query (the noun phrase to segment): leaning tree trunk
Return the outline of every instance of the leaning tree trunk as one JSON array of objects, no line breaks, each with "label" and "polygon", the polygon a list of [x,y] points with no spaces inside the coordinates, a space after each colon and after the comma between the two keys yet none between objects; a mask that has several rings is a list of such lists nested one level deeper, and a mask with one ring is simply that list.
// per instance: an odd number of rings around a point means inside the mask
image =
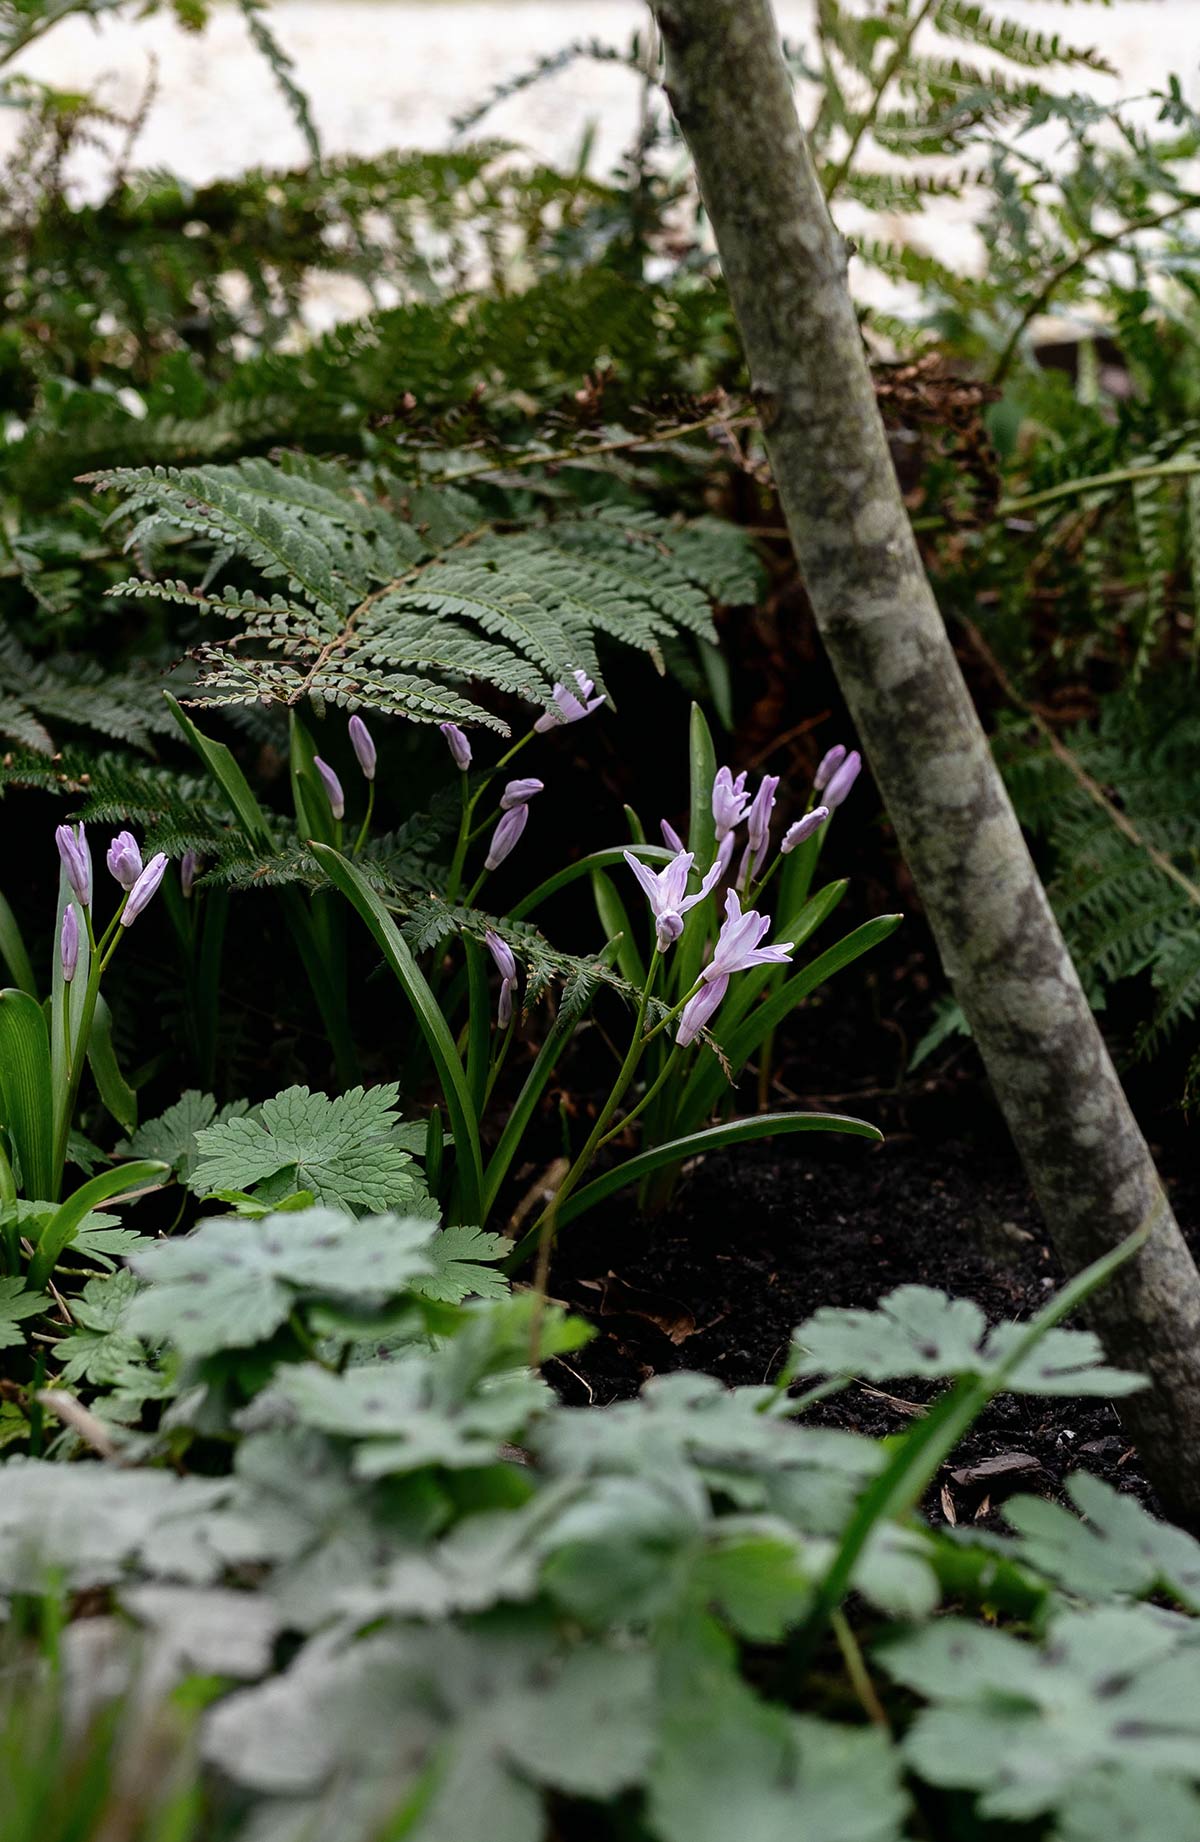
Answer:
[{"label": "leaning tree trunk", "polygon": [[769,0],[652,0],[665,45],[668,95],[692,154],[747,354],[765,440],[792,541],[817,620],[937,938],[944,964],[972,1029],[1064,1265],[1076,1271],[1151,1218],[1151,1238],[1093,1306],[1109,1357],[1150,1373],[1154,1386],[1122,1408],[1156,1486],[1176,1512],[1200,1521],[1200,1280],[1087,1004],[973,707],[920,559],[898,488],[846,279],[846,251],[831,222],[799,120]]}]

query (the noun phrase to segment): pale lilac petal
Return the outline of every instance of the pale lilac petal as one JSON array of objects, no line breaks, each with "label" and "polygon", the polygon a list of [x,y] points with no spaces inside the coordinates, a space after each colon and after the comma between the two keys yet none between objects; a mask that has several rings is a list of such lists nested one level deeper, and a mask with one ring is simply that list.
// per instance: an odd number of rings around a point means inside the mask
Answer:
[{"label": "pale lilac petal", "polygon": [[781,854],[788,854],[816,833],[830,816],[829,808],[821,804],[796,822],[789,828],[780,844]]},{"label": "pale lilac petal", "polygon": [[656,919],[656,937],[659,950],[664,953],[678,940],[684,930],[684,922],[681,914],[675,911],[666,910]]},{"label": "pale lilac petal", "polygon": [[727,976],[722,975],[709,982],[705,982],[684,1007],[679,1020],[676,1039],[678,1046],[688,1047],[717,1011],[726,993],[729,981]]},{"label": "pale lilac petal", "polygon": [[751,846],[756,854],[763,852],[768,840],[770,823],[780,782],[780,776],[764,776],[747,814],[748,834]]},{"label": "pale lilac petal", "polygon": [[729,767],[721,767],[714,780],[712,798],[712,811],[716,828],[716,835],[718,842],[740,822],[745,815],[748,799],[745,792],[746,772],[741,772],[735,780]]},{"label": "pale lilac petal", "polygon": [[111,842],[106,857],[107,868],[120,886],[127,891],[135,884],[143,869],[141,852],[136,840],[129,831],[122,831]]},{"label": "pale lilac petal", "polygon": [[507,980],[516,980],[516,961],[511,949],[505,941],[489,928],[485,933],[484,940],[494,962],[502,977]]},{"label": "pale lilac petal", "polygon": [[445,739],[455,765],[460,771],[465,772],[470,768],[472,757],[472,749],[468,736],[461,727],[451,722],[444,722],[439,725],[440,732]]},{"label": "pale lilac petal", "polygon": [[626,849],[623,853],[625,860],[633,871],[653,909],[658,902],[659,888],[657,876],[630,851]]},{"label": "pale lilac petal", "polygon": [[538,778],[513,779],[507,783],[500,801],[500,810],[507,811],[519,805],[527,804],[534,797],[544,789],[544,783]]},{"label": "pale lilac petal", "polygon": [[845,745],[837,744],[828,750],[819,763],[814,779],[814,789],[819,792],[823,790],[846,758],[847,750]]},{"label": "pale lilac petal", "polygon": [[84,908],[90,904],[92,869],[90,848],[87,843],[84,824],[80,821],[74,829],[69,826],[60,826],[56,829],[55,838],[63,869],[74,894]]},{"label": "pale lilac petal", "polygon": [[79,926],[74,903],[68,903],[64,910],[60,938],[60,957],[63,979],[68,984],[74,979],[78,962],[80,942]]},{"label": "pale lilac petal", "polygon": [[852,751],[845,759],[829,782],[824,792],[824,802],[831,811],[836,810],[846,799],[859,775],[862,765],[861,755],[856,751]]},{"label": "pale lilac petal", "polygon": [[356,714],[350,717],[348,725],[349,737],[357,760],[365,779],[369,782],[373,781],[376,772],[377,752],[373,739],[362,717]]},{"label": "pale lilac petal", "polygon": [[661,832],[664,842],[669,848],[678,853],[685,849],[682,839],[672,826],[664,818],[660,822]]},{"label": "pale lilac petal", "polygon": [[485,862],[485,869],[492,872],[508,857],[518,842],[528,821],[529,809],[527,805],[519,805],[504,813],[494,831]]},{"label": "pale lilac petal", "polygon": [[147,864],[128,895],[121,917],[120,925],[127,928],[140,914],[149,903],[161,883],[168,864],[167,855],[158,852]]},{"label": "pale lilac petal", "polygon": [[340,781],[335,771],[318,756],[314,756],[313,761],[324,787],[330,803],[332,815],[335,820],[340,820],[344,817],[345,807],[344,792]]}]

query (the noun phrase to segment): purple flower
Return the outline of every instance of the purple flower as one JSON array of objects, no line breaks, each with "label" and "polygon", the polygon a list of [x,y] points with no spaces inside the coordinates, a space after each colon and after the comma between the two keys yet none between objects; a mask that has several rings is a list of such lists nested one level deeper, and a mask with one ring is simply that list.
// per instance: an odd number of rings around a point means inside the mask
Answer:
[{"label": "purple flower", "polygon": [[847,755],[846,745],[838,744],[830,748],[822,758],[814,776],[814,789],[819,792],[824,789]]},{"label": "purple flower", "polygon": [[548,711],[535,722],[534,729],[537,733],[547,733],[559,727],[561,723],[573,723],[583,719],[605,702],[604,696],[593,696],[594,681],[577,669],[573,674],[579,693],[578,697],[561,683],[555,683],[552,689],[552,702],[556,706],[558,715]]},{"label": "purple flower", "polygon": [[166,855],[161,852],[152,857],[130,891],[120,918],[121,927],[128,927],[146,907],[156,892],[166,871],[168,860]]},{"label": "purple flower", "polygon": [[364,721],[357,713],[350,717],[348,725],[349,738],[358,763],[365,779],[370,783],[375,778],[377,755],[376,747]]},{"label": "purple flower", "polygon": [[736,842],[734,833],[730,830],[721,841],[718,847],[716,862],[719,871],[718,882],[726,875],[731,862]]},{"label": "purple flower", "polygon": [[770,823],[780,776],[765,776],[761,782],[747,813],[748,841],[738,873],[737,886],[743,890],[752,879],[768,844]]},{"label": "purple flower", "polygon": [[715,777],[712,794],[712,811],[716,827],[716,836],[718,843],[743,820],[750,798],[745,791],[746,772],[742,771],[735,780],[729,767],[722,767]]},{"label": "purple flower", "polygon": [[857,751],[853,751],[847,755],[829,781],[824,790],[824,802],[831,812],[839,807],[847,797],[860,773],[862,765],[861,755]]},{"label": "purple flower", "polygon": [[780,844],[781,854],[788,854],[811,837],[830,816],[829,808],[823,805],[815,808],[796,822],[789,828]]},{"label": "purple flower", "polygon": [[186,900],[191,897],[195,878],[199,865],[199,860],[195,851],[190,849],[184,853],[180,863],[180,871],[181,891],[183,896]]},{"label": "purple flower", "polygon": [[677,853],[684,851],[685,847],[680,836],[666,819],[661,819],[660,824],[661,835],[666,846]]},{"label": "purple flower", "polygon": [[734,890],[728,890],[725,905],[726,919],[722,926],[712,958],[700,976],[710,982],[759,965],[787,963],[795,943],[789,942],[764,947],[760,944],[771,926],[771,918],[752,910],[742,913],[738,896]]},{"label": "purple flower", "polygon": [[498,1007],[497,1020],[501,1028],[507,1027],[512,1020],[513,1008],[513,995],[517,988],[517,970],[514,956],[508,945],[490,928],[485,934],[485,943],[501,976],[501,984]]},{"label": "purple flower", "polygon": [[73,979],[77,968],[80,942],[79,926],[74,903],[68,903],[63,914],[60,938],[60,956],[63,978],[68,985]]},{"label": "purple flower", "polygon": [[82,906],[86,908],[90,904],[92,867],[90,850],[87,844],[84,825],[81,821],[74,829],[68,826],[58,826],[55,835],[58,851],[69,885]]},{"label": "purple flower", "polygon": [[727,991],[729,980],[728,975],[723,974],[711,981],[705,982],[684,1007],[679,1020],[676,1038],[678,1046],[687,1047],[693,1042],[718,1009]]},{"label": "purple flower", "polygon": [[122,888],[128,891],[135,884],[143,869],[143,862],[139,846],[130,832],[124,830],[114,838],[108,850],[106,860],[109,871]]},{"label": "purple flower", "polygon": [[694,862],[693,853],[687,851],[677,854],[662,871],[656,874],[626,849],[624,855],[648,899],[655,917],[657,942],[660,951],[665,953],[684,930],[683,916],[706,897],[718,879],[719,869],[715,863],[709,871],[698,891],[690,895],[686,894],[689,874]]},{"label": "purple flower", "polygon": [[756,855],[764,850],[768,841],[770,823],[780,782],[780,776],[765,776],[761,782],[748,811],[747,818],[749,843]]},{"label": "purple flower", "polygon": [[314,763],[329,799],[333,818],[338,821],[344,817],[345,809],[344,791],[336,772],[321,758],[315,755]]},{"label": "purple flower", "polygon": [[465,772],[469,769],[472,761],[472,749],[468,737],[462,728],[452,722],[444,722],[438,726],[445,739],[455,765],[460,771]]},{"label": "purple flower", "polygon": [[485,862],[485,870],[494,871],[514,849],[520,838],[528,821],[529,807],[523,804],[504,812],[493,834]]},{"label": "purple flower", "polygon": [[529,801],[544,789],[544,783],[539,779],[528,778],[513,780],[507,783],[500,801],[501,812],[507,812],[518,806],[527,805]]}]

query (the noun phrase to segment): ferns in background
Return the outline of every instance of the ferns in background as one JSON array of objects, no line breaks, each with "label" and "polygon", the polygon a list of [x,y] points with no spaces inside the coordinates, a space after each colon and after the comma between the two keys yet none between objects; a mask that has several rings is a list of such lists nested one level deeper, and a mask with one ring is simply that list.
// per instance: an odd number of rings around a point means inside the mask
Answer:
[{"label": "ferns in background", "polygon": [[622,504],[558,506],[543,482],[491,505],[450,476],[411,484],[381,471],[352,471],[309,458],[286,456],[278,463],[250,459],[230,468],[120,472],[96,476],[96,484],[118,489],[136,521],[132,542],[149,548],[180,532],[213,552],[219,569],[235,557],[249,563],[267,586],[252,589],[197,587],[179,579],[130,579],[115,594],[170,601],[223,618],[237,630],[196,650],[205,702],[297,704],[306,697],[337,706],[368,708],[418,721],[479,723],[505,733],[506,725],[464,689],[478,683],[542,706],[577,670],[598,678],[597,633],[658,655],[661,640],[677,631],[710,638],[709,596],[752,601],[758,581],[750,554],[736,527],[711,522],[684,526]]}]

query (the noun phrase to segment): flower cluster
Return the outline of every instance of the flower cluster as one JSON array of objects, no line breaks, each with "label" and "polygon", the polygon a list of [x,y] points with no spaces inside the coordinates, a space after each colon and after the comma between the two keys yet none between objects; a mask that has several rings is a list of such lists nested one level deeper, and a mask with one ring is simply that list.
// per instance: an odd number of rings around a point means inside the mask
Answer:
[{"label": "flower cluster", "polygon": [[[663,839],[675,855],[662,871],[654,873],[630,851],[623,853],[650,903],[655,922],[658,951],[665,954],[684,932],[686,914],[704,900],[725,877],[732,861],[739,827],[746,825],[746,838],[733,887],[726,893],[724,921],[711,958],[682,1008],[676,1039],[681,1047],[691,1044],[716,1013],[734,973],[755,966],[786,963],[794,943],[761,944],[773,923],[751,907],[743,913],[741,897],[755,885],[761,888],[780,776],[766,775],[751,794],[745,769],[736,776],[724,766],[715,775],[711,797],[716,847],[715,859],[694,893],[686,893],[695,858],[666,819],[660,822]],[[823,793],[822,803],[813,806],[785,832],[778,849],[781,860],[815,835],[848,795],[861,769],[861,755],[838,744],[823,757],[814,779],[814,794]]]}]

